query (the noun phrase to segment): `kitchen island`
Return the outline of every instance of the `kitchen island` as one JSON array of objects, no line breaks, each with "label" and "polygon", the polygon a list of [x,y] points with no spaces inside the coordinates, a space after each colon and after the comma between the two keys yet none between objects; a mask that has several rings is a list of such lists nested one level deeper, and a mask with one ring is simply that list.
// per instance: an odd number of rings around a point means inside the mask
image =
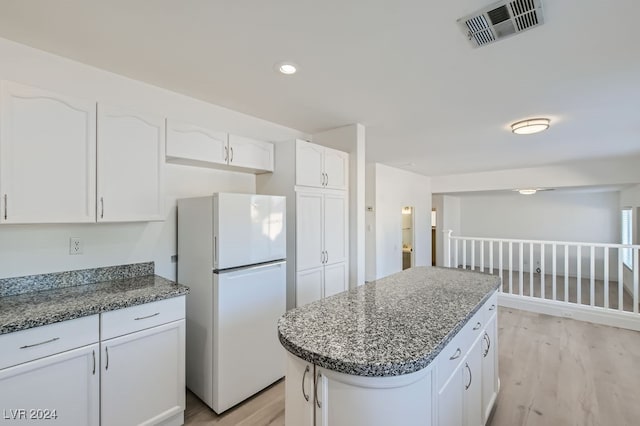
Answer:
[{"label": "kitchen island", "polygon": [[499,387],[497,360],[496,292],[500,282],[497,276],[446,268],[418,267],[412,268],[343,293],[290,311],[279,320],[278,329],[280,341],[287,351],[285,420],[288,426],[327,425],[331,426],[436,425],[448,426],[485,424],[493,406]]}]

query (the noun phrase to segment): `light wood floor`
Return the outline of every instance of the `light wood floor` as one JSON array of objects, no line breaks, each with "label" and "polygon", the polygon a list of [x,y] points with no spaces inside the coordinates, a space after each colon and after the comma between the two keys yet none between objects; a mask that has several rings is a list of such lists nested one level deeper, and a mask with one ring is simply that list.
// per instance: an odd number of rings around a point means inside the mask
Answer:
[{"label": "light wood floor", "polygon": [[[505,308],[499,308],[499,364],[501,387],[491,426],[553,426],[576,425],[630,426],[640,424],[640,333],[562,318]],[[186,425],[251,426],[284,425],[284,381],[281,381],[221,416],[216,415],[191,393],[187,393]]]}]

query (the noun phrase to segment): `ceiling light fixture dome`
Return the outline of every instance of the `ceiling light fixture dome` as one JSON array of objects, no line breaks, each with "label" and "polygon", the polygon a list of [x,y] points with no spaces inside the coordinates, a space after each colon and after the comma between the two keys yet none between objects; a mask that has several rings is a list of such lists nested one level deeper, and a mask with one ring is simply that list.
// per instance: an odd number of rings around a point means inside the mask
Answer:
[{"label": "ceiling light fixture dome", "polygon": [[296,73],[298,68],[294,63],[288,62],[282,62],[278,64],[277,63],[276,67],[280,73],[287,75],[291,75]]},{"label": "ceiling light fixture dome", "polygon": [[532,134],[536,133],[541,132],[549,128],[550,124],[550,120],[546,118],[534,118],[516,122],[511,125],[512,132],[516,134]]},{"label": "ceiling light fixture dome", "polygon": [[519,189],[518,192],[522,195],[531,195],[535,194],[538,190],[536,189]]}]

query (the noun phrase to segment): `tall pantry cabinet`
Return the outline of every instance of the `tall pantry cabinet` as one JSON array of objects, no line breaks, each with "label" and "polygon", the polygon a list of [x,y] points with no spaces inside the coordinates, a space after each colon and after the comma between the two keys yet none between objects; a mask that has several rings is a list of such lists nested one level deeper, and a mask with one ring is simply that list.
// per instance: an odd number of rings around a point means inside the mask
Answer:
[{"label": "tall pantry cabinet", "polygon": [[349,154],[302,140],[279,142],[275,148],[275,173],[257,176],[257,193],[287,196],[287,310],[348,290],[348,225],[348,172]]}]

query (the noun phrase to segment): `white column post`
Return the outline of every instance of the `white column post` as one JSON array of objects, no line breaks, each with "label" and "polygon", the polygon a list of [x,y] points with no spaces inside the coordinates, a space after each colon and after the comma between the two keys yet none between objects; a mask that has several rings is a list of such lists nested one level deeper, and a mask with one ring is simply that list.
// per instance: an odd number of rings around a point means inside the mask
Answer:
[{"label": "white column post", "polygon": [[445,267],[450,268],[451,266],[451,240],[452,230],[444,230],[442,231],[445,235]]}]

